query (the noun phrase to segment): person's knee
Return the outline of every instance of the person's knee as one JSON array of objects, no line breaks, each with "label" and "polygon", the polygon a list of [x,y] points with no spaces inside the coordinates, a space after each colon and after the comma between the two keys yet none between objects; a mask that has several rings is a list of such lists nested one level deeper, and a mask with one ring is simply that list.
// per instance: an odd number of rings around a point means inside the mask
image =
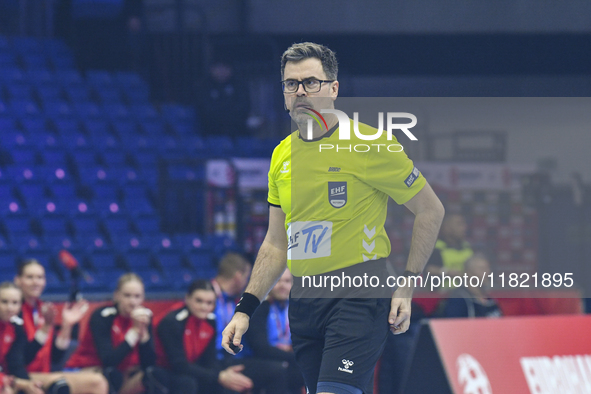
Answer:
[{"label": "person's knee", "polygon": [[109,390],[109,385],[107,379],[102,375],[98,373],[93,373],[89,375],[87,382],[85,384],[89,391],[95,394],[108,394]]}]

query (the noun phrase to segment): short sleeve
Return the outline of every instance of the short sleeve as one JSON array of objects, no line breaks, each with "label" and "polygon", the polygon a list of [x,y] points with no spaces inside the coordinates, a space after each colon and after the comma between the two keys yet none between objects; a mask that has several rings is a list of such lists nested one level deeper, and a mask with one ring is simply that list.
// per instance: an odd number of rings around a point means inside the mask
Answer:
[{"label": "short sleeve", "polygon": [[365,178],[365,182],[388,195],[398,204],[404,204],[417,194],[427,182],[418,169],[404,151],[397,152],[397,144],[396,140],[389,142],[388,147],[393,151],[389,151],[386,147],[382,147],[379,152],[376,152],[367,156]]},{"label": "short sleeve", "polygon": [[268,202],[273,205],[280,206],[280,202],[278,189],[275,180],[275,173],[276,173],[275,169],[277,148],[275,148],[271,160],[270,169],[268,175]]}]

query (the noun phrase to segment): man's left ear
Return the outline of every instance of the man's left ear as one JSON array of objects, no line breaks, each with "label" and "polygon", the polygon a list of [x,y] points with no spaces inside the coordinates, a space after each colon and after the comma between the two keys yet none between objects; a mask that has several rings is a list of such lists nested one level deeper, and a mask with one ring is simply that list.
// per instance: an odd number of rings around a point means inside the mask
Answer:
[{"label": "man's left ear", "polygon": [[333,99],[333,100],[337,98],[338,94],[339,87],[339,83],[340,82],[336,81],[332,83],[331,90],[331,96]]}]

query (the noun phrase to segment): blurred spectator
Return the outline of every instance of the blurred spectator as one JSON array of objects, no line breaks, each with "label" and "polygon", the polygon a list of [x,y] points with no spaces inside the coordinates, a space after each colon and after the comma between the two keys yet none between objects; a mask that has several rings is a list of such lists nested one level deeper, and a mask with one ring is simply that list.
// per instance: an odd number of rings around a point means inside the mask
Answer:
[{"label": "blurred spectator", "polygon": [[224,62],[215,62],[210,67],[208,77],[202,89],[198,94],[198,111],[202,119],[205,133],[214,136],[220,135],[233,136],[244,136],[248,134],[247,121],[249,110],[249,100],[248,87],[243,78],[236,77],[234,67],[228,63]]},{"label": "blurred spectator", "polygon": [[70,372],[58,372],[50,373],[52,364],[63,364],[65,355],[70,348],[71,340],[77,338],[77,325],[84,316],[88,308],[88,303],[82,299],[73,305],[65,305],[62,310],[60,327],[55,324],[57,313],[56,309],[52,303],[45,303],[41,301],[41,296],[45,288],[46,283],[44,267],[35,259],[27,259],[19,264],[15,281],[16,285],[21,289],[23,296],[23,302],[20,316],[23,321],[23,327],[28,339],[26,359],[27,369],[33,379],[41,382],[44,386],[69,387],[69,391],[73,394],[107,394],[107,383],[104,377],[99,373],[87,371],[74,373]]},{"label": "blurred spectator", "polygon": [[221,364],[216,355],[215,315],[211,312],[215,309],[216,296],[211,283],[205,280],[196,280],[188,288],[185,299],[185,304],[180,308],[176,308],[166,315],[159,324],[157,330],[157,350],[159,367],[155,372],[155,377],[173,393],[178,394],[215,393],[221,393],[224,388],[232,391],[243,392],[252,388],[253,384],[252,380],[241,373],[245,365],[236,365],[222,369]]},{"label": "blurred spectator", "polygon": [[426,266],[426,270],[432,275],[441,275],[443,271],[447,276],[457,276],[462,274],[463,266],[467,259],[472,256],[473,251],[470,245],[466,240],[467,226],[466,222],[463,216],[459,214],[447,214],[444,219],[441,228],[439,238],[436,243],[435,248]]},{"label": "blurred spectator", "polygon": [[490,289],[490,282],[487,277],[491,272],[490,264],[484,255],[480,254],[475,254],[466,261],[464,268],[468,278],[474,276],[480,279],[485,276],[485,281],[481,285],[471,286],[468,279],[468,286],[458,288],[451,292],[448,299],[444,301],[443,315],[450,318],[463,317],[467,317],[471,318],[478,317],[500,317],[502,314],[499,305],[495,300],[488,297],[488,293]]},{"label": "blurred spectator", "polygon": [[109,382],[110,390],[123,394],[140,393],[146,388],[150,388],[150,380],[144,378],[151,376],[146,372],[155,366],[156,359],[152,331],[151,311],[142,306],[145,296],[143,280],[134,273],[126,273],[119,278],[113,298],[114,303],[95,310],[90,317],[89,326],[80,341],[80,345],[66,366],[74,368],[89,368],[101,370]]},{"label": "blurred spectator", "polygon": [[211,282],[217,297],[215,313],[217,322],[216,344],[218,359],[222,361],[222,368],[238,365],[245,365],[244,374],[250,378],[254,384],[253,394],[264,388],[267,393],[275,393],[280,394],[285,392],[286,382],[286,366],[281,362],[251,357],[253,353],[248,341],[243,340],[243,349],[235,357],[229,354],[221,347],[222,337],[222,332],[233,316],[236,304],[245,288],[251,271],[251,264],[241,255],[237,253],[228,253],[219,261],[218,274]]},{"label": "blurred spectator", "polygon": [[252,348],[254,356],[267,359],[280,361],[288,363],[287,373],[289,392],[293,394],[300,394],[304,383],[303,377],[296,362],[292,346],[288,315],[289,296],[292,285],[292,275],[287,268],[269,294],[268,298],[262,302],[251,319],[246,337]]}]

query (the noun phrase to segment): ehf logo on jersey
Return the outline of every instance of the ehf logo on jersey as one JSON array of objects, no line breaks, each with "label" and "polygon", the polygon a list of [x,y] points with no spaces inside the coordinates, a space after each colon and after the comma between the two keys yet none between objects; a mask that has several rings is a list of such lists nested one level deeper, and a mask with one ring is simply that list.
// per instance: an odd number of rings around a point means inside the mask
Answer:
[{"label": "ehf logo on jersey", "polygon": [[418,177],[419,175],[419,170],[415,167],[414,167],[410,175],[406,178],[404,182],[407,186],[407,187],[411,187],[412,185]]},{"label": "ehf logo on jersey", "polygon": [[328,182],[328,195],[329,203],[335,208],[341,208],[346,205],[347,201],[347,182],[341,181],[339,182]]}]

